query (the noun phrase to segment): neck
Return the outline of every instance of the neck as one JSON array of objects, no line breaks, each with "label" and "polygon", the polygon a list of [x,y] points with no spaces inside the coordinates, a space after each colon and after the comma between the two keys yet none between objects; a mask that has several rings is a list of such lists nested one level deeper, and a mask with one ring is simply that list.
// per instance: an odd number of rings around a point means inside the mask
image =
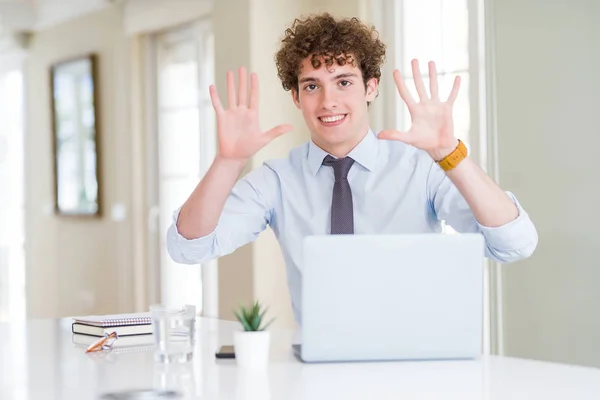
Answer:
[{"label": "neck", "polygon": [[337,158],[342,158],[348,155],[364,138],[368,133],[369,131],[367,127],[362,135],[356,136],[353,140],[335,144],[323,143],[313,138],[313,142],[319,147],[323,150]]}]

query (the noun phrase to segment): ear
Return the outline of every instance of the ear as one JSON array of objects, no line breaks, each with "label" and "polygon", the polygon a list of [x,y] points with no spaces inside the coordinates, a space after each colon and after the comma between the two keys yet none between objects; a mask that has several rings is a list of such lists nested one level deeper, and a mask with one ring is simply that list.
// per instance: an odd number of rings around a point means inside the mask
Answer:
[{"label": "ear", "polygon": [[372,78],[367,82],[366,93],[366,101],[369,102],[373,101],[377,96],[378,94],[378,85],[377,80],[376,78]]},{"label": "ear", "polygon": [[302,109],[301,108],[299,97],[299,93],[296,89],[292,88],[291,91],[294,103],[298,109]]}]

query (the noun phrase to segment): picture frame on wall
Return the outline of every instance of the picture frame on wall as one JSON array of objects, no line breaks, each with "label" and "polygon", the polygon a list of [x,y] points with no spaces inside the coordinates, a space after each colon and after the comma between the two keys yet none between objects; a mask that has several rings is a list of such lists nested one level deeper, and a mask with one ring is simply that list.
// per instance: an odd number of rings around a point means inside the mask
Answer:
[{"label": "picture frame on wall", "polygon": [[101,213],[101,186],[99,168],[99,98],[97,72],[97,55],[89,54],[52,64],[50,70],[51,105],[54,176],[54,193],[55,213],[60,216],[100,217]]}]

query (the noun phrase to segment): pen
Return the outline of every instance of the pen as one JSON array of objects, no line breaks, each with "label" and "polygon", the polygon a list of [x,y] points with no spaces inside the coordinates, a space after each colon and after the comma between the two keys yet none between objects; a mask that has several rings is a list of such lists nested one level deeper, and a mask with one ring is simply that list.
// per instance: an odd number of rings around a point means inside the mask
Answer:
[{"label": "pen", "polygon": [[118,337],[116,331],[109,334],[107,334],[102,338],[98,340],[93,343],[86,349],[86,353],[101,350],[106,342],[111,339],[115,339],[115,341]]}]

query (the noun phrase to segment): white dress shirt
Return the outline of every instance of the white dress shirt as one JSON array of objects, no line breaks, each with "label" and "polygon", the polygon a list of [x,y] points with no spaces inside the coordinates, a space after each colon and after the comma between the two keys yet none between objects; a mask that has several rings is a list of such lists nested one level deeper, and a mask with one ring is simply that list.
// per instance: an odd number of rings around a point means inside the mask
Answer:
[{"label": "white dress shirt", "polygon": [[[516,219],[500,227],[486,227],[479,224],[463,197],[445,173],[427,153],[401,142],[378,139],[370,130],[363,140],[347,155],[355,160],[348,175],[353,201],[355,234],[389,234],[442,232],[442,220],[458,232],[483,233],[486,243],[486,257],[501,262],[512,262],[532,255],[538,240],[536,228],[513,194],[506,192],[517,206],[519,214]],[[168,252],[176,263],[197,264],[231,253],[244,244],[254,241],[268,225],[272,228],[281,247],[286,266],[293,311],[297,322],[301,321],[301,257],[303,238],[309,235],[329,234],[334,173],[332,167],[322,166],[326,152],[310,141],[291,150],[287,158],[268,161],[242,178],[237,182],[227,200],[215,231],[206,236],[188,240],[178,233],[176,223],[180,209],[175,210],[172,223],[167,233]]]}]

